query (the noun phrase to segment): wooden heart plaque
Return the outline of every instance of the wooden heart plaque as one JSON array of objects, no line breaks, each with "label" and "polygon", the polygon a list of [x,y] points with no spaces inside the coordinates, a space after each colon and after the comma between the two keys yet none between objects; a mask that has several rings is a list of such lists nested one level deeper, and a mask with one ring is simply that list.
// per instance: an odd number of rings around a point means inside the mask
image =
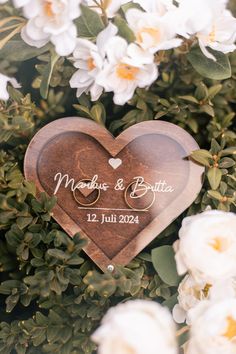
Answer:
[{"label": "wooden heart plaque", "polygon": [[130,261],[157,236],[194,201],[202,186],[202,176],[204,169],[187,158],[191,152],[200,148],[191,136],[181,128],[170,123],[159,121],[148,121],[133,126],[115,138],[104,128],[92,121],[83,118],[73,117],[60,119],[49,124],[39,131],[32,140],[28,148],[25,159],[25,175],[27,179],[36,183],[38,191],[57,196],[57,203],[53,211],[53,217],[71,237],[78,232],[85,234],[89,240],[85,251],[98,266],[104,270],[118,264],[126,265]]}]

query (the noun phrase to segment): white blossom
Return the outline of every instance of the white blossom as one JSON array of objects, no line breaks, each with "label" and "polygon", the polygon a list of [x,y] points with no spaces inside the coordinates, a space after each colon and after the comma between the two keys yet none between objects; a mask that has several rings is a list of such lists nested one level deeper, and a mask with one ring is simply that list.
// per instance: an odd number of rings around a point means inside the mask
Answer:
[{"label": "white blossom", "polygon": [[176,259],[178,272],[181,276],[188,271],[195,279],[197,281],[204,281],[211,284],[216,281],[229,279],[236,276],[236,214],[222,211],[210,210],[194,216],[188,217],[183,220],[182,226],[179,232],[179,239],[174,245],[176,253],[175,257]]},{"label": "white blossom", "polygon": [[179,9],[177,13],[179,33],[180,34],[187,38],[195,35],[198,40],[202,52],[209,58],[215,60],[215,57],[209,52],[208,48],[225,53],[233,52],[236,48],[235,44],[236,36],[236,20],[228,10],[226,10],[226,0],[179,0]]},{"label": "white blossom", "polygon": [[123,105],[132,98],[137,87],[144,88],[152,84],[158,78],[158,70],[156,64],[155,65],[153,55],[143,50],[137,45],[133,43],[129,44],[123,38],[116,36],[109,41],[106,47],[107,58],[104,64],[104,68],[97,77],[97,83],[102,86],[103,86],[106,92],[114,92],[114,102],[119,105]]},{"label": "white blossom", "polygon": [[149,50],[154,53],[160,50],[166,50],[174,48],[180,46],[183,40],[176,38],[176,30],[174,24],[174,22],[169,20],[169,15],[160,16],[156,13],[149,13],[136,9],[131,9],[127,11],[126,17],[128,24],[134,33],[136,38],[136,43],[140,45],[144,50]]},{"label": "white blossom", "polygon": [[77,39],[76,48],[73,55],[75,61],[74,66],[79,69],[75,72],[70,81],[70,86],[73,88],[77,88],[77,97],[80,97],[82,93],[86,93],[90,92],[92,100],[94,101],[98,99],[102,93],[103,87],[96,83],[96,79],[100,71],[103,69],[105,57],[105,47],[109,39],[116,35],[117,31],[118,31],[116,27],[110,23],[105,30],[102,31],[98,36],[95,44],[88,40],[84,39]]},{"label": "white blossom", "polygon": [[189,315],[192,323],[190,335],[190,340],[185,349],[185,354],[236,354],[236,299],[225,299],[224,301],[218,302],[205,301],[200,304],[192,310],[191,310]]},{"label": "white blossom", "polygon": [[102,321],[101,327],[93,334],[92,338],[98,345],[98,354],[155,354],[159,353],[168,354],[177,354],[177,348],[175,334],[175,327],[171,316],[167,309],[156,303],[142,300],[135,300],[119,305],[115,308],[111,308],[105,316]]},{"label": "white blossom", "polygon": [[7,86],[9,82],[14,88],[20,88],[21,86],[17,81],[15,78],[12,78],[7,76],[0,73],[0,100],[5,100],[5,101],[9,99],[9,94],[7,90]]},{"label": "white blossom", "polygon": [[221,300],[226,298],[232,298],[236,297],[236,283],[235,279],[229,279],[216,282],[212,284],[208,283],[207,284],[204,280],[200,281],[196,281],[191,275],[186,275],[180,284],[178,288],[178,304],[174,307],[173,311],[173,315],[174,319],[177,323],[182,323],[186,321],[188,325],[190,323],[188,315],[190,310],[194,308],[201,302],[207,300]]},{"label": "white blossom", "polygon": [[68,55],[75,49],[77,33],[77,30],[73,20],[80,16],[80,4],[81,0],[26,0],[15,0],[15,5],[19,7],[23,5],[23,12],[28,21],[26,25],[22,30],[22,39],[29,45],[37,47],[42,47],[50,41],[55,45],[55,49],[58,54],[62,56]]}]

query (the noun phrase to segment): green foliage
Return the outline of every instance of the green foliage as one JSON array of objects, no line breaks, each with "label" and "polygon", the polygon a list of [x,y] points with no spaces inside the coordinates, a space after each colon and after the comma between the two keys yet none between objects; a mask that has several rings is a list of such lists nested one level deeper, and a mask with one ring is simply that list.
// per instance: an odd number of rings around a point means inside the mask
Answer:
[{"label": "green foliage", "polygon": [[38,56],[48,51],[49,47],[49,45],[45,46],[41,48],[36,48],[28,45],[24,42],[21,40],[12,40],[6,44],[0,52],[0,59],[2,59],[6,58],[11,61],[18,61],[20,62],[28,60]]},{"label": "green foliage", "polygon": [[177,273],[173,247],[171,246],[165,245],[167,246],[163,246],[153,249],[152,252],[152,262],[155,269],[157,273],[164,282],[170,286],[176,286],[180,283],[180,279]]},{"label": "green foliage", "polygon": [[89,39],[96,39],[97,35],[105,28],[104,23],[103,23],[101,18],[96,12],[92,10],[88,7],[83,5],[81,5],[81,15],[79,19],[76,22],[78,30],[79,36],[82,37]]},{"label": "green foliage", "polygon": [[[152,299],[172,308],[176,302],[178,279],[174,266],[172,244],[177,239],[182,217],[204,211],[207,207],[236,212],[236,126],[235,121],[236,97],[236,53],[229,56],[233,76],[218,80],[203,76],[192,65],[180,49],[157,54],[156,60],[160,62],[160,78],[147,90],[138,88],[133,98],[125,107],[115,106],[112,102],[112,94],[104,94],[98,102],[91,102],[88,96],[84,95],[77,101],[73,90],[68,87],[68,82],[74,70],[70,62],[64,58],[55,59],[52,67],[49,47],[38,50],[29,46],[17,51],[16,56],[12,55],[12,47],[19,45],[17,37],[0,51],[0,71],[10,75],[16,71],[19,81],[24,81],[25,92],[31,92],[32,97],[28,94],[24,95],[9,86],[11,99],[6,103],[0,101],[0,309],[0,354],[42,354],[46,353],[83,354],[95,353],[95,347],[89,338],[98,325],[102,317],[109,307],[131,298]],[[26,149],[33,135],[45,124],[62,116],[77,116],[91,119],[105,126],[115,135],[136,123],[148,120],[160,119],[177,124],[188,131],[198,142],[201,149],[192,153],[191,158],[206,168],[202,191],[190,208],[174,222],[141,254],[126,267],[116,267],[114,274],[100,272],[82,251],[86,241],[79,235],[70,238],[53,219],[52,209],[56,200],[43,194],[36,198],[35,184],[24,181],[23,162]],[[81,35],[94,39],[104,26],[100,16],[91,10],[83,8],[84,16],[78,20],[77,25]],[[0,17],[14,15],[12,7],[4,4]],[[37,91],[41,86],[45,99],[41,98]],[[27,70],[30,82],[23,76]],[[122,6],[124,13],[130,4]],[[223,66],[225,78],[227,65]],[[123,15],[121,10],[119,22]],[[18,63],[17,55],[21,56]]]},{"label": "green foliage", "polygon": [[224,54],[220,52],[209,50],[210,53],[214,56],[216,61],[213,60],[206,57],[199,48],[193,48],[189,53],[187,57],[190,62],[193,66],[195,70],[203,76],[210,79],[220,80],[227,79],[231,77],[231,68],[230,63],[228,57]]}]

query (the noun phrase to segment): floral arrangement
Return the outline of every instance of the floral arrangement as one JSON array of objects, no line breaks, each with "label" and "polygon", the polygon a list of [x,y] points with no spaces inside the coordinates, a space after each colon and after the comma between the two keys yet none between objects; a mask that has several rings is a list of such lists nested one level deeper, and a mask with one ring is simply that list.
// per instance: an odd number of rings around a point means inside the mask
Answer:
[{"label": "floral arrangement", "polygon": [[[17,33],[21,33],[22,41],[31,46],[39,49],[51,43],[51,65],[55,65],[60,56],[68,57],[73,63],[76,70],[69,82],[70,86],[77,89],[77,97],[81,97],[83,93],[91,93],[91,101],[97,101],[104,92],[114,92],[114,104],[123,105],[133,97],[136,88],[147,88],[158,79],[159,72],[158,65],[163,59],[164,51],[176,48],[181,52],[189,53],[197,42],[202,53],[196,52],[191,54],[189,59],[196,68],[199,64],[197,60],[201,60],[201,53],[216,64],[218,55],[214,51],[221,53],[229,53],[235,51],[236,27],[236,20],[226,7],[226,0],[203,0],[199,1],[179,0],[176,5],[170,0],[138,0],[134,2],[113,0],[109,1],[80,0],[58,1],[29,1],[13,0],[14,7],[22,10],[23,17],[8,17],[3,20],[2,33],[11,31],[1,42],[1,47]],[[209,60],[199,66],[200,73],[209,64]],[[210,77],[215,74],[208,72],[206,76]],[[223,58],[221,55],[217,65]],[[1,0],[5,4],[8,0]]]},{"label": "floral arrangement", "polygon": [[[119,304],[116,308],[112,308],[104,318],[101,326],[93,335],[93,340],[99,344],[99,354],[108,354],[114,351],[118,354],[145,353],[154,354],[158,352],[168,354],[178,354],[178,345],[177,338],[189,333],[188,337],[185,337],[182,346],[183,354],[192,354],[235,353],[236,323],[236,214],[212,210],[184,219],[179,234],[180,239],[174,244],[178,275],[187,274],[178,286],[178,302],[173,309],[173,318],[167,310],[156,303],[142,300],[130,301],[124,304]],[[186,323],[188,324],[177,331],[173,319],[178,323]]]},{"label": "floral arrangement", "polygon": [[[235,119],[236,93],[236,6],[234,1],[218,0],[138,0],[134,1],[116,0],[0,0],[0,303],[0,354],[38,354],[47,353],[74,354],[128,354],[175,354],[179,351],[185,354],[235,354],[236,322],[236,143]],[[117,267],[115,273],[101,273],[82,251],[85,241],[77,234],[72,240],[51,217],[55,200],[43,194],[37,200],[35,186],[24,179],[22,166],[26,149],[31,139],[38,130],[52,120],[71,115],[85,117],[105,126],[115,135],[132,125],[145,120],[160,119],[177,124],[188,131],[199,143],[201,150],[193,152],[191,158],[206,168],[202,191],[190,208],[176,220],[143,252],[126,267]]]}]

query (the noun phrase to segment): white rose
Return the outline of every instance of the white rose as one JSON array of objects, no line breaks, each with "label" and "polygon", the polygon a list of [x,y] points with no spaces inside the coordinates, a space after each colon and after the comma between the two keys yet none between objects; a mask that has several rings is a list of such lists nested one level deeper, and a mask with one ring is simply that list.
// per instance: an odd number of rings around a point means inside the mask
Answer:
[{"label": "white rose", "polygon": [[227,299],[220,302],[211,302],[209,301],[203,302],[190,312],[190,316],[192,325],[190,333],[190,340],[185,349],[185,354],[236,354],[236,299]]},{"label": "white rose", "polygon": [[98,354],[177,354],[177,348],[175,332],[175,327],[171,316],[167,309],[156,303],[142,300],[134,300],[117,306],[117,307],[110,309],[103,319],[101,327],[93,334],[92,338],[98,345]]},{"label": "white rose", "polygon": [[154,56],[150,53],[144,50],[134,43],[128,44],[126,40],[118,36],[115,36],[107,42],[106,51],[107,58],[104,62],[104,68],[98,75],[96,81],[100,86],[104,87],[106,92],[114,92],[114,102],[118,105],[123,105],[129,101],[132,98],[137,87],[142,88],[150,86],[158,77],[158,71],[157,66],[154,62]]},{"label": "white rose", "polygon": [[96,43],[92,43],[92,42],[86,39],[77,39],[76,48],[73,54],[74,65],[78,70],[75,72],[70,81],[70,86],[73,88],[77,88],[77,97],[80,97],[84,92],[86,93],[90,92],[92,101],[97,101],[103,91],[103,87],[97,84],[96,79],[101,70],[103,69],[105,57],[105,47],[109,39],[117,34],[118,30],[116,26],[115,27],[111,22],[104,30],[100,32],[96,39]]},{"label": "white rose", "polygon": [[170,22],[169,14],[162,16],[158,16],[157,13],[152,13],[144,12],[140,10],[136,9],[131,9],[127,11],[126,16],[128,24],[134,33],[136,38],[136,43],[141,46],[144,50],[148,50],[152,53],[162,50],[166,50],[171,49],[177,47],[181,45],[182,41],[181,39],[176,38],[176,33],[173,19],[172,17]]},{"label": "white rose", "polygon": [[187,324],[190,324],[189,316],[188,315],[189,311],[195,307],[201,302],[205,300],[221,300],[227,298],[225,297],[231,298],[236,297],[236,283],[235,279],[229,279],[217,282],[213,284],[209,284],[204,281],[196,281],[191,275],[187,275],[180,284],[178,290],[178,304],[174,307],[173,311],[173,315],[174,319],[177,323],[183,323],[186,319]]},{"label": "white rose", "polygon": [[73,21],[80,16],[80,6],[81,0],[15,0],[15,5],[19,7],[23,6],[23,12],[25,17],[29,20],[23,29],[21,35],[23,40],[28,44],[39,48],[50,42],[54,44],[56,52],[60,55],[63,56],[69,55],[75,48],[77,35],[77,31],[76,26]]},{"label": "white rose", "polygon": [[14,88],[20,88],[21,86],[17,81],[15,78],[11,78],[0,73],[0,100],[5,100],[5,101],[9,99],[9,94],[7,90],[7,84],[10,83],[11,83]]},{"label": "white rose", "polygon": [[174,245],[178,273],[182,275],[188,271],[197,281],[204,281],[211,284],[217,281],[232,278],[236,276],[236,214],[227,212],[213,210],[211,211],[206,211],[198,215],[185,218],[183,221],[182,226],[179,232],[179,239]]},{"label": "white rose", "polygon": [[204,55],[211,59],[215,60],[215,57],[209,52],[208,48],[225,53],[233,52],[236,48],[234,44],[236,37],[236,20],[228,10],[226,10],[227,1],[223,0],[179,0],[180,5],[177,13],[177,18],[179,18],[179,34],[188,37],[193,35],[197,37],[201,49]]}]

